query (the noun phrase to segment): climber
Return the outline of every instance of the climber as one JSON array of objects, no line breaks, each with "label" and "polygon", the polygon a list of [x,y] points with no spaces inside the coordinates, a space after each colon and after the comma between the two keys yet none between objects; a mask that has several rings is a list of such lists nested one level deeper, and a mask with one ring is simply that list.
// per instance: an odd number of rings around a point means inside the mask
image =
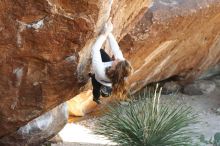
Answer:
[{"label": "climber", "polygon": [[[110,20],[105,25],[103,31],[102,29],[101,33],[96,40],[92,47],[92,66],[94,73],[95,74],[89,74],[92,79],[93,91],[93,101],[94,101],[98,104],[100,104],[100,94],[105,97],[111,96],[111,91],[115,97],[123,97],[126,93],[126,77],[127,77],[131,74],[132,68],[130,64],[127,60],[125,60],[117,42],[112,34],[113,26]],[[114,59],[112,60],[108,54],[102,49],[101,50],[102,45],[105,41],[107,38],[111,48],[114,55]]]}]

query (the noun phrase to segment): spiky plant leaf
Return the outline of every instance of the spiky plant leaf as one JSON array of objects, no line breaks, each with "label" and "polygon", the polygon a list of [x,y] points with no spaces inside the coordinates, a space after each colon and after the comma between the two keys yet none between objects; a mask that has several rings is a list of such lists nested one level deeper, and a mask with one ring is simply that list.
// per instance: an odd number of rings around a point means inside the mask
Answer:
[{"label": "spiky plant leaf", "polygon": [[[192,133],[190,128],[187,126],[196,122],[196,115],[192,113],[192,109],[184,105],[176,105],[160,104],[160,91],[158,94],[155,90],[155,94],[142,94],[139,100],[133,100],[129,101],[127,105],[123,105],[119,103],[113,106],[109,107],[110,111],[107,115],[98,122],[98,125],[94,132],[97,134],[106,136],[107,138],[120,145],[143,146],[186,146],[191,144],[191,137]],[[147,98],[147,95],[154,96],[151,98]]]}]

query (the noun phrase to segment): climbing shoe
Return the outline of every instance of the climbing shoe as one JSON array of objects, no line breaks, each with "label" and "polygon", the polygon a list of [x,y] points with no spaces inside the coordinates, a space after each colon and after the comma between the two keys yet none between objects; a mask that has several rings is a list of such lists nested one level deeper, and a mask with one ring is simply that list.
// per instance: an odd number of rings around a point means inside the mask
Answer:
[{"label": "climbing shoe", "polygon": [[97,104],[101,104],[100,100],[98,99],[93,98],[93,101],[97,103]]}]

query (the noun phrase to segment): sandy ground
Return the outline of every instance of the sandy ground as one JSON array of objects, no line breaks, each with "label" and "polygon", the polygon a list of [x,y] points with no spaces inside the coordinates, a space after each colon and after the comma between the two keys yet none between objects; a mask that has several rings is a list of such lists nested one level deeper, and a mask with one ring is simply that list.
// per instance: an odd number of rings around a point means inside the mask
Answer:
[{"label": "sandy ground", "polygon": [[[198,132],[200,136],[202,135],[207,141],[212,137],[213,137],[216,132],[220,132],[220,112],[217,112],[217,109],[220,109],[220,76],[216,76],[208,80],[215,82],[216,86],[213,91],[207,94],[199,95],[195,96],[184,95],[186,94],[177,93],[174,98],[175,98],[174,102],[179,103],[179,102],[183,103],[192,107],[194,112],[198,113],[200,121],[201,122],[193,126],[193,128]],[[102,137],[95,136],[92,132],[92,130],[95,126],[96,121],[100,119],[98,117],[94,117],[94,118],[82,121],[77,123],[73,123],[67,124],[65,128],[59,133],[59,137],[64,141],[56,144],[52,144],[52,146],[93,146],[110,145],[114,144]],[[210,144],[206,144],[198,138],[195,140],[199,142],[198,146],[206,146]],[[170,95],[164,95],[160,98],[162,98],[166,100],[170,98]]]}]

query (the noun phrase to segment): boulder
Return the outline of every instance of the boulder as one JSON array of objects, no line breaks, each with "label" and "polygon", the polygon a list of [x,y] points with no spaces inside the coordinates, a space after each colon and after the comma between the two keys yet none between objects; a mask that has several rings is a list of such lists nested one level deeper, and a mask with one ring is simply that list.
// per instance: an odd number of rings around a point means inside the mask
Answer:
[{"label": "boulder", "polygon": [[219,0],[202,0],[198,1],[186,0],[182,1],[178,0],[136,0],[68,0],[43,0],[39,1],[33,0],[5,0],[0,2],[1,7],[0,12],[0,52],[1,56],[0,61],[0,97],[1,101],[0,106],[0,137],[4,137],[14,132],[20,127],[24,126],[28,122],[56,106],[85,90],[85,85],[89,81],[87,75],[90,70],[91,64],[91,47],[107,19],[111,16],[114,27],[113,33],[120,43],[121,49],[125,56],[131,63],[134,69],[134,73],[129,79],[130,87],[132,92],[136,92],[147,84],[167,79],[173,76],[177,77],[181,84],[185,84],[194,80],[209,67],[218,63],[220,59],[220,4]]},{"label": "boulder", "polygon": [[42,0],[38,1],[34,0],[4,0],[0,2],[0,69],[0,119],[0,138],[15,132],[18,128],[24,126],[28,122],[78,94],[88,81],[87,75],[90,68],[90,57],[91,47],[104,24],[111,15],[114,26],[114,34],[118,39],[123,37],[145,12],[151,0],[132,0],[77,0]]},{"label": "boulder", "polygon": [[183,90],[183,93],[189,95],[197,95],[208,94],[215,90],[216,89],[216,85],[214,81],[204,80],[198,80],[193,83],[186,85]]},{"label": "boulder", "polygon": [[166,94],[164,95],[170,94],[174,94],[178,93],[181,89],[182,87],[177,83],[173,81],[168,81],[167,83],[166,81],[162,87],[162,94]]},{"label": "boulder", "polygon": [[218,75],[212,78],[212,79],[216,84],[219,88],[220,86],[220,75]]},{"label": "boulder", "polygon": [[35,119],[27,123],[25,126],[21,127],[15,132],[11,134],[0,139],[0,145],[15,146],[20,146],[29,145],[33,146],[34,145],[38,145],[46,140],[48,140],[53,137],[64,127],[68,120],[68,114],[67,105],[68,104],[64,103],[49,111]]},{"label": "boulder", "polygon": [[218,65],[211,66],[203,73],[202,74],[199,78],[200,79],[205,79],[216,78],[214,77],[220,75],[220,64],[216,64]]},{"label": "boulder", "polygon": [[134,73],[130,78],[130,82],[133,92],[136,92],[147,84],[167,79],[175,76],[182,85],[187,84],[193,81],[194,79],[199,78],[200,74],[207,70],[211,66],[213,66],[220,61],[220,10],[220,0],[202,0],[198,1],[186,0],[154,0],[154,1],[144,16],[132,30],[120,41],[120,45],[125,53],[125,57],[129,59],[134,69]]},{"label": "boulder", "polygon": [[97,103],[93,101],[92,91],[91,90],[87,90],[89,91],[83,92],[82,93],[67,101],[69,115],[76,116],[83,116],[95,110],[97,106]]}]

